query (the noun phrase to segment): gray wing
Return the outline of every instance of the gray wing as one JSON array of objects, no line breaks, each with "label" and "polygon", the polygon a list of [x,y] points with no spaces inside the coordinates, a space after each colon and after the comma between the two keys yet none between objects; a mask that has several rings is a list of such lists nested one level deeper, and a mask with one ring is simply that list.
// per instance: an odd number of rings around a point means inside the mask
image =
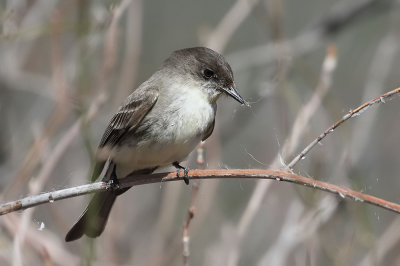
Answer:
[{"label": "gray wing", "polygon": [[132,93],[128,98],[126,102],[121,106],[117,112],[112,118],[99,144],[99,148],[106,146],[114,147],[120,139],[126,132],[135,130],[145,116],[152,108],[156,102],[158,98],[158,90],[149,88],[148,89],[140,91]]},{"label": "gray wing", "polygon": [[204,135],[202,139],[202,141],[205,141],[212,133],[214,129],[215,123],[215,115],[217,108],[217,106],[214,102],[213,106],[214,112],[214,118],[212,122],[212,123],[209,124]]},{"label": "gray wing", "polygon": [[[158,98],[159,92],[157,88],[148,88],[144,89],[138,89],[131,94],[113,117],[110,121],[103,135],[97,151],[101,153],[102,148],[106,147],[106,150],[111,150],[120,140],[126,133],[134,131],[149,111],[152,109]],[[96,180],[103,168],[107,159],[105,155],[98,157],[92,176],[92,181]]]},{"label": "gray wing", "polygon": [[215,123],[215,117],[212,123],[210,123],[210,125],[208,127],[204,136],[202,139],[202,141],[205,141],[212,133],[214,129]]}]

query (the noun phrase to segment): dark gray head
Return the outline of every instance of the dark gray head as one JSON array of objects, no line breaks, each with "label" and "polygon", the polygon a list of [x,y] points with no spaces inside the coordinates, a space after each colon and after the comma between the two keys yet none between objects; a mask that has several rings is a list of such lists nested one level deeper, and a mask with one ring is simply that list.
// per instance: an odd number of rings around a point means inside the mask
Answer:
[{"label": "dark gray head", "polygon": [[216,100],[222,93],[230,96],[242,104],[246,103],[236,90],[232,70],[229,64],[225,60],[223,56],[216,52],[206,47],[193,47],[195,48],[190,48],[174,51],[169,58],[164,61],[164,67],[172,68],[177,72],[184,76],[189,75],[202,85],[201,86]]}]

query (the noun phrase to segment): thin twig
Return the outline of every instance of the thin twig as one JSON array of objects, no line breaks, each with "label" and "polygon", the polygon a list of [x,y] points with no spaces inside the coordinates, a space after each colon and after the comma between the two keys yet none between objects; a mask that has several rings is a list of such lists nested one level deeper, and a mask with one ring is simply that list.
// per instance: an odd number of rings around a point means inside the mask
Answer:
[{"label": "thin twig", "polygon": [[321,105],[323,99],[329,90],[331,86],[332,81],[332,77],[337,64],[337,53],[335,45],[332,44],[327,47],[326,55],[322,64],[321,72],[319,82],[312,96],[309,100],[299,112],[294,123],[290,134],[287,138],[279,154],[275,158],[270,167],[275,168],[282,166],[282,157],[285,158],[293,155],[297,148],[300,140],[304,134],[311,119]]},{"label": "thin twig", "polygon": [[[56,10],[53,15],[51,21],[51,26],[53,32],[51,42],[51,54],[53,70],[53,80],[56,90],[56,97],[55,99],[57,104],[52,116],[51,121],[46,131],[50,134],[60,127],[66,117],[69,110],[67,92],[69,91],[64,73],[65,72],[64,68],[65,64],[62,51],[62,46],[60,38],[61,30],[63,26],[63,17],[59,15],[60,10]],[[29,223],[33,213],[33,209],[31,209],[23,214],[17,232],[14,237],[13,248],[13,264],[17,266],[23,265],[22,248],[25,241],[25,236],[29,227]],[[39,179],[35,180],[30,178],[29,194],[35,194],[39,192],[41,182],[43,175],[41,175]],[[21,177],[20,181],[22,181],[30,176]],[[39,159],[32,157],[33,162]]]},{"label": "thin twig", "polygon": [[[384,86],[394,68],[394,64],[397,62],[396,57],[400,49],[399,45],[400,39],[398,29],[394,27],[395,30],[392,30],[385,36],[380,41],[377,46],[376,51],[372,57],[371,62],[365,82],[364,91],[362,97],[361,102],[365,102],[377,95],[383,93]],[[354,130],[352,138],[350,141],[350,157],[353,165],[357,163],[360,159],[362,154],[364,154],[364,149],[369,147],[368,142],[372,134],[366,134],[363,132],[370,132],[376,124],[376,117],[378,116],[378,112],[373,112],[362,119],[357,120],[354,126],[355,132]],[[400,22],[400,18],[395,20],[391,23],[396,26]],[[397,15],[392,16],[397,18]]]},{"label": "thin twig", "polygon": [[[132,0],[123,0],[113,11],[112,15],[112,19],[108,30],[105,38],[104,49],[103,51],[105,60],[104,60],[100,74],[99,82],[101,83],[107,80],[107,78],[111,72],[114,68],[116,60],[116,53],[118,25],[121,17],[129,6]],[[104,87],[99,87],[102,88]]]},{"label": "thin twig", "polygon": [[[296,118],[292,128],[282,147],[268,168],[280,168],[283,163],[282,156],[287,157],[293,155],[308,125],[310,120],[320,106],[323,98],[329,90],[331,83],[331,77],[335,69],[337,57],[335,47],[332,45],[328,47],[326,55],[322,65],[319,82],[312,96],[309,100],[300,110]],[[240,246],[242,245],[243,239],[259,209],[268,190],[272,183],[270,182],[259,182],[255,188],[239,222],[236,229],[237,235],[237,240],[238,244],[234,246],[229,255],[227,265],[232,266],[238,265],[239,254]]]},{"label": "thin twig", "polygon": [[121,72],[118,81],[119,81],[118,86],[114,100],[114,104],[120,105],[126,96],[129,95],[133,88],[136,80],[138,69],[139,63],[138,63],[141,52],[142,46],[142,16],[143,12],[142,1],[137,0],[135,1],[131,1],[127,9],[126,30],[126,35],[124,57],[123,61],[121,63]]},{"label": "thin twig", "polygon": [[[191,222],[194,217],[195,211],[195,204],[198,194],[200,186],[200,182],[198,181],[194,181],[192,187],[192,191],[190,205],[189,209],[187,213],[186,221],[183,228],[182,242],[183,248],[182,255],[183,253],[183,264],[184,266],[188,266],[189,264],[190,247],[189,246],[190,239],[189,232],[189,226]],[[201,142],[198,148],[197,149],[197,157],[196,159],[197,165],[200,169],[204,169],[204,162],[205,164],[204,157],[204,142]]]},{"label": "thin twig", "polygon": [[258,266],[263,265],[288,265],[287,261],[292,251],[305,239],[309,239],[317,233],[320,227],[330,220],[335,211],[338,204],[333,197],[329,195],[318,202],[317,206],[312,211],[307,211],[304,205],[298,201],[292,201],[289,207],[282,225],[280,232],[273,245],[269,248],[256,265]]},{"label": "thin twig", "polygon": [[234,4],[219,23],[210,35],[206,43],[206,46],[221,52],[226,46],[231,37],[235,31],[249,15],[253,8],[260,0],[237,0]]},{"label": "thin twig", "polygon": [[67,117],[71,109],[69,104],[67,95],[69,88],[64,73],[64,60],[61,55],[62,55],[60,40],[60,32],[62,25],[62,18],[57,10],[52,16],[53,40],[52,38],[51,54],[53,70],[52,76],[54,86],[56,89],[55,99],[56,106],[46,123],[39,137],[34,142],[29,152],[28,152],[24,162],[12,181],[4,191],[7,191],[3,194],[12,196],[17,193],[20,186],[28,181],[32,173],[40,162],[41,155],[47,146],[49,141],[58,131]]},{"label": "thin twig", "polygon": [[[274,42],[270,42],[257,46],[237,51],[226,56],[231,64],[235,66],[236,71],[265,65],[279,59],[279,51],[281,46],[289,47],[292,56],[297,57],[314,51],[323,44],[324,39],[330,34],[335,33],[348,29],[350,25],[357,23],[357,18],[361,18],[365,13],[361,11],[374,8],[372,6],[380,1],[374,0],[354,0],[352,1],[340,1],[336,4],[332,6],[326,15],[314,23],[312,27],[307,28],[295,37],[289,40]],[[384,12],[386,9],[376,9],[376,12]],[[388,4],[395,1],[387,1]]]},{"label": "thin twig", "polygon": [[184,266],[188,266],[189,264],[189,257],[190,253],[189,244],[190,238],[188,232],[189,227],[190,223],[194,216],[195,210],[194,212],[194,207],[190,207],[188,211],[187,217],[186,220],[183,231],[182,243],[183,245],[183,264]]},{"label": "thin twig", "polygon": [[[343,198],[348,198],[355,201],[364,202],[392,211],[396,213],[400,213],[400,205],[395,203],[384,200],[380,198],[346,188],[324,182],[282,171],[257,169],[216,169],[214,170],[192,170],[188,172],[189,178],[194,180],[201,179],[214,179],[218,178],[229,179],[237,178],[252,179],[265,179],[288,182],[336,194]],[[106,191],[111,188],[104,182],[97,182],[89,184],[74,187],[41,194],[24,198],[19,200],[6,203],[0,205],[0,216],[12,212],[51,202],[96,192]],[[160,173],[148,175],[130,175],[120,180],[120,188],[135,186],[147,184],[183,180],[183,172],[178,177],[176,172],[170,173]]]},{"label": "thin twig", "polygon": [[385,93],[361,105],[355,109],[350,111],[339,120],[332,125],[328,128],[308,145],[305,149],[300,152],[287,166],[290,170],[298,161],[305,157],[308,153],[315,145],[323,140],[326,136],[334,131],[338,127],[346,121],[350,119],[358,116],[365,111],[371,106],[378,103],[385,103],[387,99],[391,97],[396,94],[400,93],[400,87],[391,91]]},{"label": "thin twig", "polygon": [[[66,249],[61,238],[48,230],[42,231],[37,230],[37,227],[32,224],[29,224],[29,228],[26,232],[25,242],[24,243],[25,247],[23,250],[23,255],[26,256],[27,251],[31,250],[38,254],[40,254],[45,251],[48,252],[52,260],[52,264],[48,265],[71,266],[76,266],[81,265],[79,256],[74,254]],[[16,235],[22,221],[17,213],[12,213],[2,218],[2,227],[6,229],[11,235]],[[31,260],[28,261],[32,263],[25,263],[29,265],[33,264]],[[42,263],[40,265],[46,265],[48,264]],[[15,265],[11,263],[7,265]]]},{"label": "thin twig", "polygon": [[[380,41],[372,58],[368,76],[366,83],[363,97],[366,101],[372,95],[377,95],[376,91],[380,91],[394,68],[395,60],[400,48],[398,45],[400,38],[397,28],[392,26],[390,32]],[[379,265],[397,245],[400,239],[400,232],[398,229],[400,225],[400,217],[396,217],[389,225],[385,226],[385,231],[380,233],[378,238],[358,265],[363,266]],[[377,112],[374,113],[363,119],[357,121],[351,142],[351,165],[357,164],[362,157],[365,148],[369,147],[368,142],[372,134],[364,134],[364,132],[370,132],[376,123]],[[391,16],[393,17],[391,24],[396,25],[400,22],[400,18],[396,15],[398,11],[393,11]]]},{"label": "thin twig", "polygon": [[370,248],[371,250],[366,254],[362,260],[357,266],[365,266],[382,265],[381,262],[386,258],[389,252],[393,252],[397,253],[397,246],[399,242],[400,234],[400,230],[398,230],[400,226],[400,217],[396,217],[391,224],[387,226],[385,232],[381,233],[380,234],[379,238],[375,240],[373,244]]}]

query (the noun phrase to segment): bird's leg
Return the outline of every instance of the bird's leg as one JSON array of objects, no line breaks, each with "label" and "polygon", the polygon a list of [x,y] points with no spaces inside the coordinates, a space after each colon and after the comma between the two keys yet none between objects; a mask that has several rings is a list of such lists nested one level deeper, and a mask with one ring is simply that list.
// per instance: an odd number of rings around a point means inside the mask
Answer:
[{"label": "bird's leg", "polygon": [[183,179],[186,185],[189,185],[189,180],[188,173],[189,169],[184,167],[179,164],[179,162],[174,162],[173,165],[177,170],[177,177],[179,177],[180,170],[184,169],[184,175]]},{"label": "bird's leg", "polygon": [[110,190],[115,191],[119,189],[119,181],[116,174],[116,165],[114,165],[112,172],[110,176],[110,178],[107,183],[107,189],[112,189]]}]

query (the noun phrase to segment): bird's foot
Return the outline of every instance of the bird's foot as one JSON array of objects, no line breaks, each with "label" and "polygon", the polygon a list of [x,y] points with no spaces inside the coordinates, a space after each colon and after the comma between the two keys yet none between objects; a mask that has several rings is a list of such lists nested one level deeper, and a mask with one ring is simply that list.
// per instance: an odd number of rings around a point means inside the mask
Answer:
[{"label": "bird's foot", "polygon": [[120,189],[120,185],[118,179],[111,179],[107,182],[106,187],[106,189],[109,190],[115,191]]},{"label": "bird's foot", "polygon": [[110,181],[109,179],[106,186],[107,190],[109,190],[116,191],[120,189],[120,184],[118,179],[116,175],[116,167],[114,166],[112,173],[110,177]]},{"label": "bird's foot", "polygon": [[189,169],[182,166],[177,162],[174,162],[173,165],[176,169],[177,171],[177,176],[179,179],[180,173],[181,172],[179,171],[184,170],[184,174],[183,179],[186,185],[189,185],[189,178],[188,173]]}]

